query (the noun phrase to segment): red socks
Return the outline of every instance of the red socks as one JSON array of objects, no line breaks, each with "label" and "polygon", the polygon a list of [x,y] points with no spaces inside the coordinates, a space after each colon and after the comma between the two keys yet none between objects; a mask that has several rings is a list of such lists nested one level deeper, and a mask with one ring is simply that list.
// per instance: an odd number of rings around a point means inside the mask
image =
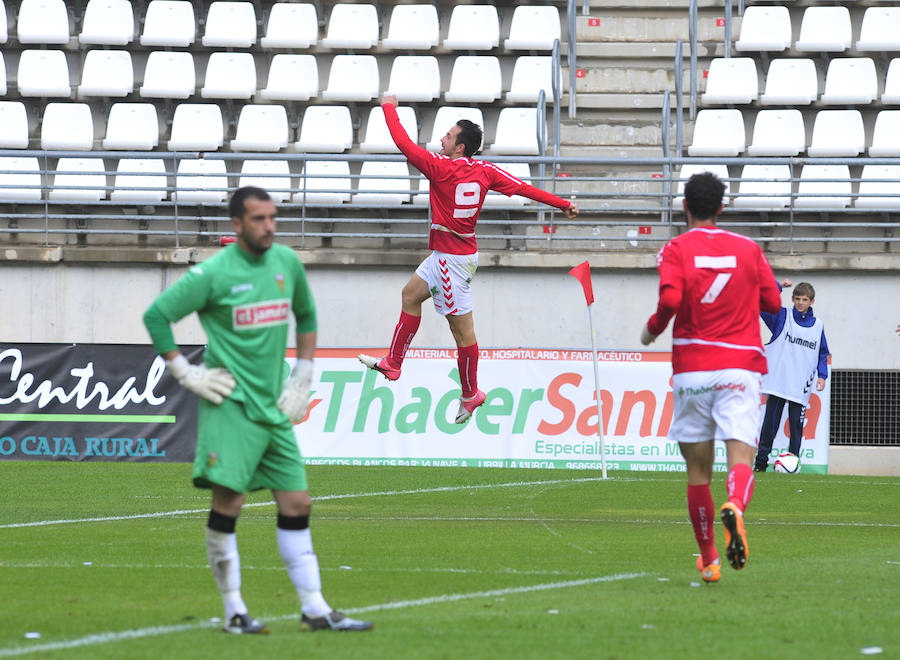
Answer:
[{"label": "red socks", "polygon": [[728,500],[736,505],[740,510],[743,513],[749,504],[752,497],[755,483],[754,475],[750,466],[742,464],[736,464],[729,473],[727,479],[727,488]]},{"label": "red socks", "polygon": [[477,383],[478,347],[477,343],[472,345],[463,347],[458,347],[458,364],[462,393],[462,398],[468,399],[474,396],[478,390]]},{"label": "red socks", "polygon": [[404,357],[420,325],[421,317],[411,315],[401,311],[400,318],[394,332],[389,351],[388,360],[391,366],[398,369],[401,368]]},{"label": "red socks", "polygon": [[714,540],[714,529],[713,525],[715,513],[715,508],[709,484],[703,485],[687,485],[687,496],[689,515],[697,542],[701,551],[703,566],[707,565],[715,561],[718,556]]}]

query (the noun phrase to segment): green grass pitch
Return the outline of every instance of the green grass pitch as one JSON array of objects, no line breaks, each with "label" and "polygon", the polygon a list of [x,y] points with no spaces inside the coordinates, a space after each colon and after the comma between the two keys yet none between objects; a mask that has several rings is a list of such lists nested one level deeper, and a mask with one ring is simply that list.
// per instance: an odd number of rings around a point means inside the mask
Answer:
[{"label": "green grass pitch", "polygon": [[[758,474],[755,495],[746,517],[750,550],[748,566],[740,573],[725,565],[720,583],[704,585],[695,567],[696,547],[686,513],[684,475],[613,472],[605,482],[596,473],[553,470],[309,467],[313,497],[313,539],[320,562],[325,596],[333,606],[376,623],[372,633],[299,633],[297,597],[283,568],[275,542],[274,506],[267,491],[251,495],[237,528],[243,568],[243,593],[253,615],[271,624],[270,636],[224,635],[210,619],[222,616],[221,603],[205,559],[204,532],[209,494],[189,486],[190,466],[174,464],[92,464],[3,462],[0,473],[0,657],[52,658],[475,658],[851,658],[881,648],[881,657],[900,657],[900,478]],[[712,488],[717,504],[724,498],[724,475],[717,474]],[[716,523],[717,542],[722,552],[723,531]]]}]

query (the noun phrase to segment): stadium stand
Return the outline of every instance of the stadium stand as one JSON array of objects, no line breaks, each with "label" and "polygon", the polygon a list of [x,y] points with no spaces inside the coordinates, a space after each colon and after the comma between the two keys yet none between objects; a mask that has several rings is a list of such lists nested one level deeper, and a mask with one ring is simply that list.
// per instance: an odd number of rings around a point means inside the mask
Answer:
[{"label": "stadium stand", "polygon": [[752,141],[747,148],[747,153],[751,156],[795,156],[806,150],[805,128],[802,115],[799,110],[793,109],[777,110],[772,109],[761,111],[757,114],[754,125]]},{"label": "stadium stand", "polygon": [[437,8],[433,5],[404,5],[398,4],[392,10],[387,34],[382,43],[383,48],[394,49],[428,50],[438,45],[440,36],[439,22]]},{"label": "stadium stand", "polygon": [[397,56],[393,61],[388,84],[385,92],[396,95],[400,103],[415,102],[432,102],[440,96],[441,90],[441,82],[439,64],[437,58],[433,56]]},{"label": "stadium stand", "polygon": [[189,0],[152,0],[147,6],[144,22],[143,31],[140,38],[140,44],[146,46],[187,47],[194,43],[196,36],[196,27],[193,6]]},{"label": "stadium stand", "polygon": [[15,101],[0,101],[0,148],[7,149],[26,149],[29,145],[28,122],[24,103]]},{"label": "stadium stand", "polygon": [[492,5],[455,5],[453,9],[450,18],[447,36],[443,42],[444,48],[452,50],[489,50],[499,45],[500,25],[496,7]]},{"label": "stadium stand", "polygon": [[78,98],[93,97],[126,97],[134,91],[134,78],[131,52],[123,50],[92,50],[87,52],[82,66],[81,81],[77,89]]},{"label": "stadium stand", "polygon": [[359,49],[368,49],[376,45],[379,39],[379,27],[377,11],[375,5],[363,4],[335,4],[329,17],[327,33],[321,45],[328,48]]},{"label": "stadium stand", "polygon": [[303,49],[308,48],[316,43],[318,39],[318,17],[315,5],[306,3],[293,3],[281,2],[273,5],[270,9],[266,33],[260,41],[260,45],[264,48],[280,48]]},{"label": "stadium stand", "polygon": [[270,101],[306,101],[319,95],[319,78],[316,58],[312,55],[297,55],[280,53],[272,57],[265,88],[261,89],[259,93],[259,98]]},{"label": "stadium stand", "polygon": [[82,22],[82,29],[78,37],[79,43],[83,45],[95,45],[124,46],[132,43],[135,37],[135,25],[133,9],[130,0],[90,0],[87,4]]}]

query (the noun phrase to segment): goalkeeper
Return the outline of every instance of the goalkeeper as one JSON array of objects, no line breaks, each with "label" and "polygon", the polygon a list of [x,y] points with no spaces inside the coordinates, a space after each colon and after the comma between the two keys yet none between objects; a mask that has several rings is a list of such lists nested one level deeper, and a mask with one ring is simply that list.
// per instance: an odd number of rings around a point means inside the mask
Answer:
[{"label": "goalkeeper", "polygon": [[[347,617],[329,606],[322,595],[318,562],[312,546],[309,525],[311,504],[306,475],[292,427],[305,417],[308,406],[316,341],[316,311],[303,266],[291,249],[274,243],[276,208],[268,193],[260,188],[242,187],[230,199],[229,210],[237,241],[202,264],[195,266],[156,299],[143,316],[156,350],[165,358],[168,371],[182,386],[198,395],[198,439],[192,479],[195,487],[211,489],[212,499],[206,533],[207,556],[224,604],[226,633],[268,633],[268,626],[250,616],[241,595],[241,575],[235,528],[247,492],[269,487],[277,505],[277,540],[279,551],[302,604],[301,628],[308,630],[368,630],[372,624]],[[169,325],[196,311],[208,339],[203,364],[190,364],[179,350]],[[285,353],[291,312],[296,320],[298,362],[286,379]]]}]

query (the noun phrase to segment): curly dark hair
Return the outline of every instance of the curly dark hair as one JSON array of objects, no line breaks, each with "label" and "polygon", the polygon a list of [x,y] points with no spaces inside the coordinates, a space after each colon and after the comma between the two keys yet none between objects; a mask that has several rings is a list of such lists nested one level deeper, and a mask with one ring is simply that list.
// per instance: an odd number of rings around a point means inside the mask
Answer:
[{"label": "curly dark hair", "polygon": [[724,183],[714,174],[710,172],[701,172],[691,176],[685,185],[684,194],[688,211],[695,220],[707,220],[715,218],[721,206],[725,189]]}]

